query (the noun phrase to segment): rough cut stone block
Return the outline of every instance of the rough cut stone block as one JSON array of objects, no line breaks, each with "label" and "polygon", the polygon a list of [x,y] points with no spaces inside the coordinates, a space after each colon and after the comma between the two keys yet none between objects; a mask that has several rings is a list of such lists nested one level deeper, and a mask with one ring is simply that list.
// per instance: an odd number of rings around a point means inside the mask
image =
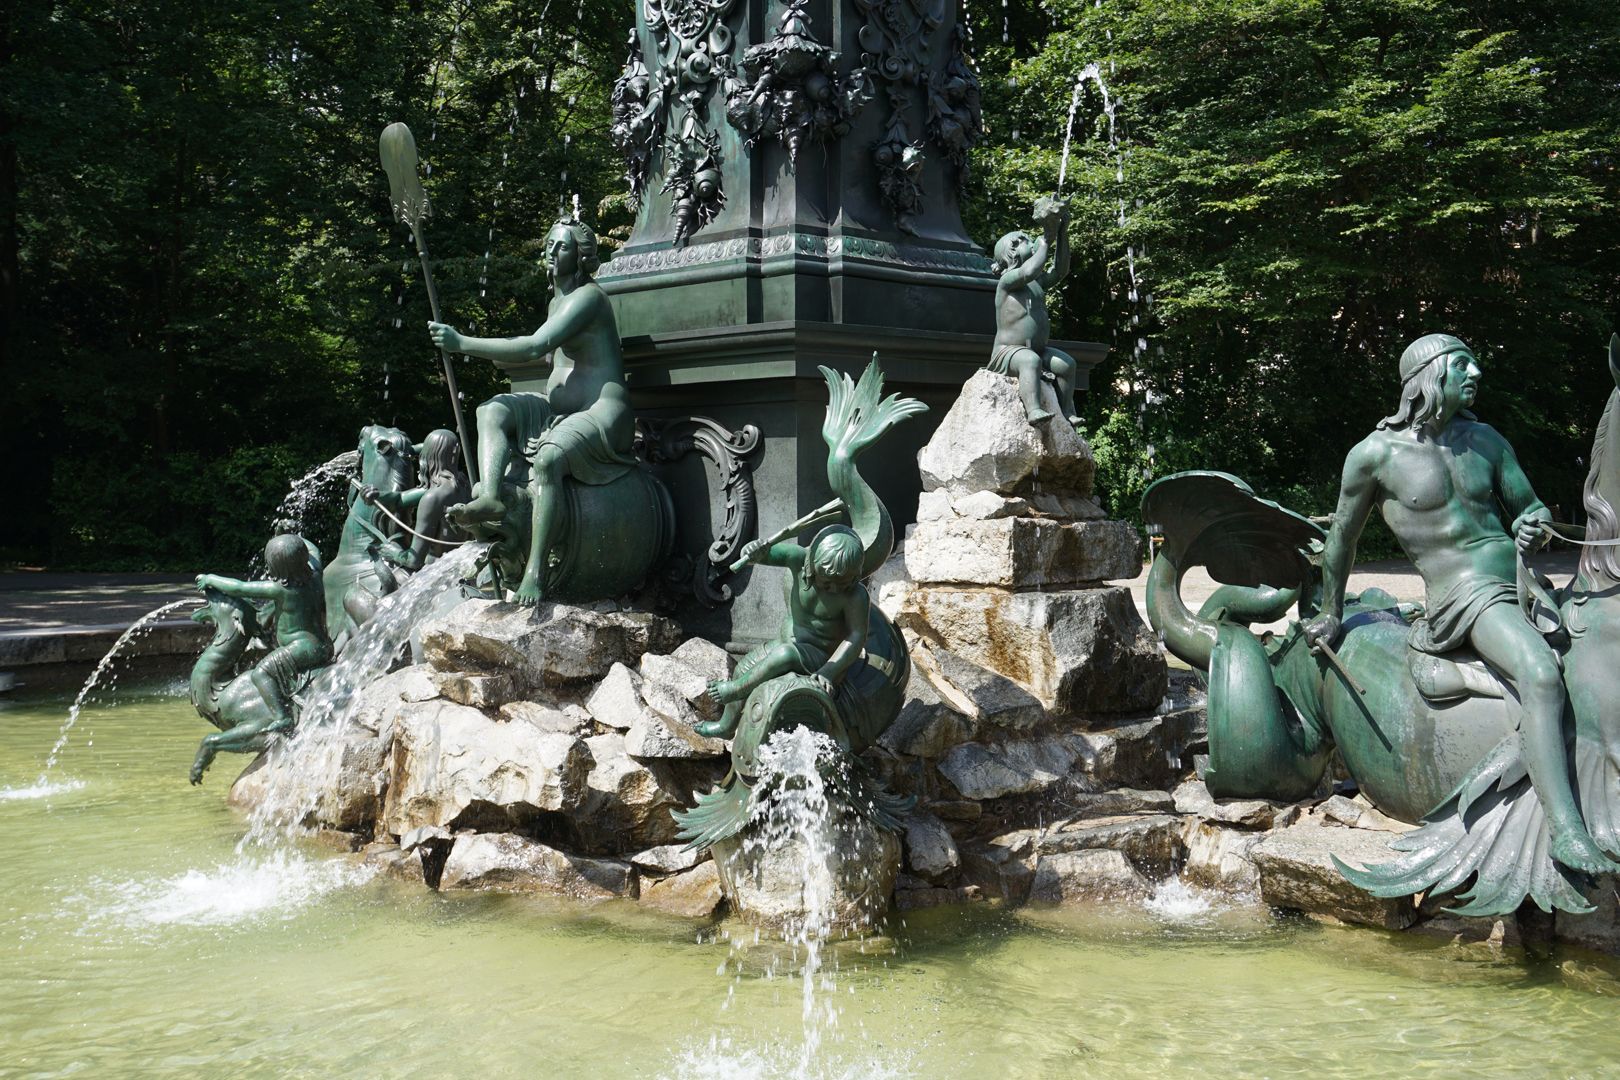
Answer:
[{"label": "rough cut stone block", "polygon": [[723,896],[717,864],[710,860],[684,872],[643,885],[640,898],[643,905],[685,918],[702,919],[712,917],[723,901]]},{"label": "rough cut stone block", "polygon": [[576,856],[514,834],[466,834],[457,837],[447,858],[439,884],[440,890],[467,889],[558,895],[577,900],[601,900],[637,896],[635,871],[625,862]]},{"label": "rough cut stone block", "polygon": [[1022,498],[1006,496],[987,490],[960,496],[952,500],[950,507],[953,515],[960,518],[979,520],[991,520],[1010,517],[1028,517],[1031,509],[1028,501]]},{"label": "rough cut stone block", "polygon": [[1182,873],[1185,877],[1197,884],[1222,888],[1258,897],[1261,877],[1252,857],[1252,850],[1264,837],[1263,833],[1224,827],[1193,816],[1187,818],[1182,837],[1187,853]]},{"label": "rough cut stone block", "polygon": [[908,592],[897,621],[905,630],[1015,682],[1037,698],[1048,712],[1062,717],[1149,711],[1161,703],[1168,685],[1166,665],[1157,639],[1141,620],[1127,588],[1112,586],[1080,590],[1026,592],[919,585]]},{"label": "rough cut stone block", "polygon": [[921,643],[912,653],[914,664],[913,682],[926,680],[946,703],[968,718],[973,731],[996,729],[1019,731],[1035,727],[1045,716],[1045,711],[1038,699],[1012,680],[974,661],[945,649]]},{"label": "rough cut stone block", "polygon": [[591,853],[633,853],[675,842],[678,827],[669,811],[685,804],[685,793],[662,761],[641,762],[627,755],[624,736],[609,734],[584,739],[593,763],[586,778],[587,796],[578,813],[572,816],[583,847]]},{"label": "rough cut stone block", "polygon": [[1120,815],[1149,813],[1158,814],[1175,812],[1176,807],[1170,793],[1160,790],[1148,790],[1132,788],[1121,788],[1091,793],[1073,793],[1065,800],[1075,808],[1077,818],[1111,817]]},{"label": "rough cut stone block", "polygon": [[434,680],[444,698],[457,703],[481,709],[495,709],[512,700],[518,692],[516,681],[509,673],[480,674],[463,672],[435,672]]},{"label": "rough cut stone block", "polygon": [[1418,915],[1412,897],[1375,898],[1343,878],[1330,858],[1334,855],[1351,866],[1364,867],[1388,861],[1397,855],[1386,846],[1390,834],[1344,827],[1332,827],[1306,822],[1271,833],[1253,848],[1250,854],[1259,872],[1262,899],[1268,904],[1355,923],[1400,930],[1415,923]]},{"label": "rough cut stone block", "polygon": [[1123,853],[1138,867],[1157,876],[1167,876],[1183,854],[1181,818],[1171,815],[1147,814],[1088,819],[1068,823],[1040,838],[1037,849],[1042,856],[1096,849],[1107,849]]},{"label": "rough cut stone block", "polygon": [[907,868],[924,878],[937,880],[956,870],[960,864],[960,856],[954,839],[938,819],[929,814],[914,811],[906,819],[904,836]]},{"label": "rough cut stone block", "polygon": [[[684,722],[688,727],[698,722],[718,718],[722,708],[711,702],[705,694],[709,681],[729,675],[729,659],[722,650],[705,642],[707,646],[720,654],[718,661],[712,656],[694,656],[690,650],[687,657],[672,655],[647,655],[642,658],[640,668],[642,698],[651,710],[669,719]],[[688,658],[698,659],[698,664],[691,663]]]},{"label": "rough cut stone block", "polygon": [[1021,904],[1027,899],[1035,870],[1038,829],[1022,829],[966,845],[961,850],[964,878],[988,896],[999,898],[1011,904]]},{"label": "rough cut stone block", "polygon": [[615,662],[636,665],[645,653],[667,651],[680,641],[679,627],[669,619],[651,614],[547,603],[533,609],[496,601],[472,599],[425,623],[420,634],[425,659],[437,670],[511,674],[525,686],[557,685],[600,680]]},{"label": "rough cut stone block", "polygon": [[592,718],[602,725],[621,731],[627,731],[643,713],[645,706],[641,693],[641,676],[623,663],[615,663],[586,700],[585,705]]},{"label": "rough cut stone block", "polygon": [[1194,815],[1206,821],[1229,824],[1248,829],[1269,829],[1283,804],[1259,799],[1228,799],[1216,800],[1208,791],[1203,781],[1198,779],[1189,779],[1178,786],[1174,792],[1175,809],[1181,813]]},{"label": "rough cut stone block", "polygon": [[505,720],[528,723],[543,732],[577,736],[587,734],[590,728],[590,717],[576,706],[557,707],[536,702],[518,701],[505,704],[498,711]]},{"label": "rough cut stone block", "polygon": [[630,861],[640,869],[657,874],[672,874],[691,869],[705,856],[696,851],[689,850],[682,844],[670,844],[648,849],[631,856]]},{"label": "rough cut stone block", "polygon": [[[846,930],[868,928],[887,911],[901,864],[900,843],[894,835],[851,813],[837,814],[822,842],[830,852],[831,881],[826,882],[825,912],[832,928]],[[781,928],[804,920],[803,903],[807,866],[815,865],[803,839],[795,836],[779,844],[748,844],[748,832],[717,842],[712,850],[724,892],[734,911],[748,922]]]},{"label": "rough cut stone block", "polygon": [[989,586],[1008,589],[1053,588],[1135,578],[1141,571],[1141,541],[1134,527],[1118,520],[1064,522],[1046,518],[1004,517],[992,520],[951,518],[922,522],[909,532],[905,549],[906,570],[914,582]]},{"label": "rough cut stone block", "polygon": [[698,735],[687,720],[666,717],[650,711],[646,711],[634,722],[625,736],[626,752],[637,759],[671,759],[722,758],[729,753],[724,740]]},{"label": "rough cut stone block", "polygon": [[1091,901],[1140,901],[1152,893],[1152,886],[1122,853],[1113,850],[1088,849],[1040,856],[1036,866],[1029,894],[1029,902],[1044,904],[1070,904]]},{"label": "rough cut stone block", "polygon": [[[1029,424],[1013,378],[982,369],[970,377],[934,435],[919,454],[918,463],[925,491],[944,489],[960,495],[986,490],[1009,495],[1021,494],[1038,484],[1042,490],[1084,496],[1091,495],[1096,466],[1089,445],[1059,414],[1043,425]],[[1058,413],[1055,392],[1042,383],[1043,406],[1049,411]]]},{"label": "rough cut stone block", "polygon": [[1012,740],[992,746],[970,743],[955,747],[939,762],[938,771],[967,799],[983,800],[1044,790],[1064,778],[1075,761],[1076,752],[1065,737],[1055,736],[1044,739]]},{"label": "rough cut stone block", "polygon": [[471,808],[483,815],[495,813],[518,825],[544,812],[573,810],[584,801],[590,761],[584,740],[569,735],[549,733],[521,720],[494,721],[472,708],[438,700],[414,706],[399,717],[384,819],[389,832],[398,836],[419,825],[455,826]]},{"label": "rough cut stone block", "polygon": [[971,726],[967,717],[947,703],[929,678],[915,670],[907,685],[904,702],[897,717],[879,738],[879,745],[895,753],[925,759],[935,759],[969,737]]},{"label": "rough cut stone block", "polygon": [[1144,721],[1118,725],[1104,730],[1071,732],[1068,737],[1080,760],[1076,778],[1082,787],[1094,791],[1105,791],[1121,787],[1170,788],[1185,778],[1183,763],[1190,748],[1200,745],[1205,738],[1205,713],[1200,709],[1185,709],[1158,715]]}]

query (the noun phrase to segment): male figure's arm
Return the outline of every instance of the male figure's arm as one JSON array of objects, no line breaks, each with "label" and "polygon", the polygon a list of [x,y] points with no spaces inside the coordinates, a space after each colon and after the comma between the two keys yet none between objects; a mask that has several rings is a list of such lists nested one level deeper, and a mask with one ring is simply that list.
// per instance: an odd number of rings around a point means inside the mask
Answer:
[{"label": "male figure's arm", "polygon": [[1549,538],[1540,523],[1552,521],[1552,513],[1536,495],[1511,446],[1500,434],[1487,426],[1481,425],[1487,437],[1496,444],[1499,498],[1513,519],[1510,531],[1520,552],[1527,555],[1543,546]]},{"label": "male figure's arm", "polygon": [[740,559],[757,564],[798,568],[807,549],[795,542],[787,541],[767,546],[763,540],[754,540],[744,546],[739,555]]},{"label": "male figure's arm", "polygon": [[1378,486],[1376,475],[1380,453],[1370,438],[1353,448],[1346,459],[1341,480],[1341,491],[1324,549],[1322,566],[1323,582],[1321,613],[1307,626],[1306,635],[1313,644],[1321,640],[1331,645],[1338,637],[1343,615],[1345,589],[1359,539],[1375,502]]},{"label": "male figure's arm", "polygon": [[848,670],[862,654],[869,631],[869,594],[863,585],[856,583],[852,588],[843,612],[846,625],[846,634],[835,648],[827,661],[816,674],[835,687],[839,684]]},{"label": "male figure's arm", "polygon": [[1049,255],[1048,239],[1043,235],[1036,243],[1030,257],[1022,263],[1003,272],[999,283],[1002,288],[1009,290],[1023,288],[1040,278]]}]

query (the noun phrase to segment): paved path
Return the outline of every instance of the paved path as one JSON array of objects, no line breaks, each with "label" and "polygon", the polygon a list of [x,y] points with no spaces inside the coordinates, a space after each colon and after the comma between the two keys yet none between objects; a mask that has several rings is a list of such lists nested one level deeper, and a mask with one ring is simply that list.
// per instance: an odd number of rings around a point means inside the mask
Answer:
[{"label": "paved path", "polygon": [[[0,573],[0,691],[7,688],[9,674],[32,684],[73,681],[101,659],[123,633],[142,616],[172,601],[197,596],[191,575],[29,572]],[[190,620],[190,608],[178,610],[153,624],[120,653],[131,658],[151,658],[167,668],[196,655],[209,636],[209,629]]]},{"label": "paved path", "polygon": [[0,631],[116,625],[123,629],[151,610],[172,601],[197,595],[191,575],[26,572],[0,573]]}]

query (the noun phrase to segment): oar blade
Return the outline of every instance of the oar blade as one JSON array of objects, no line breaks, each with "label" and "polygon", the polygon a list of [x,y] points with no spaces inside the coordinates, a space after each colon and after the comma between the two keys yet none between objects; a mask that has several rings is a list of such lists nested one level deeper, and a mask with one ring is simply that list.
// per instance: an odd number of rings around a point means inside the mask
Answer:
[{"label": "oar blade", "polygon": [[391,201],[396,219],[409,225],[420,221],[431,213],[430,203],[421,185],[418,169],[418,155],[413,135],[407,125],[400,121],[387,126],[380,135],[379,150],[382,166],[390,181]]}]

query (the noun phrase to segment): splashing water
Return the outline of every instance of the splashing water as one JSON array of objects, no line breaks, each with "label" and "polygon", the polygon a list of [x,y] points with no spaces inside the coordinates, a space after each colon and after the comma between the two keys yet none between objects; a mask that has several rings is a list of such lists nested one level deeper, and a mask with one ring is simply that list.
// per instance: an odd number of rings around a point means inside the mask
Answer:
[{"label": "splashing water", "polygon": [[238,849],[251,844],[269,844],[298,832],[324,798],[336,790],[345,750],[345,735],[361,689],[386,672],[424,619],[429,616],[444,593],[459,586],[460,581],[487,545],[469,543],[453,550],[411,577],[399,590],[383,598],[372,617],[355,631],[335,662],[318,673],[302,695],[296,734],[272,747],[265,794],[250,814],[249,828]]},{"label": "splashing water", "polygon": [[[289,490],[271,517],[271,531],[275,533],[293,533],[310,538],[316,542],[326,538],[321,515],[340,504],[348,488],[350,478],[359,474],[359,451],[349,450],[315,466],[290,484]],[[263,554],[255,553],[250,565],[250,576],[257,576],[264,571]]]},{"label": "splashing water", "polygon": [[194,925],[228,925],[270,917],[289,918],[334,890],[362,884],[373,875],[373,869],[340,860],[311,858],[290,849],[280,849],[258,859],[240,859],[220,864],[211,870],[190,869],[174,876],[102,884],[93,893],[98,906],[94,914],[135,928],[183,923]]},{"label": "splashing water", "polygon": [[802,884],[799,913],[783,926],[782,937],[792,946],[800,967],[803,1035],[796,1068],[791,1075],[804,1080],[816,1064],[825,1031],[837,1025],[840,1011],[834,1003],[837,989],[835,980],[823,970],[823,950],[835,922],[834,910],[836,845],[825,770],[843,766],[840,750],[829,736],[803,726],[775,733],[759,750],[760,790],[772,793],[754,806],[744,851],[793,851],[799,853],[798,879]]},{"label": "splashing water", "polygon": [[[199,605],[202,601],[201,596],[184,598],[166,604],[142,616],[122,633],[93,669],[70,706],[64,722],[35,783],[29,787],[0,789],[0,800],[6,801],[50,797],[83,786],[79,781],[50,782],[50,775],[66,746],[83,708],[92,693],[109,674],[118,655],[126,645],[144,635],[165,615],[180,608]],[[107,681],[115,681],[115,675]]]},{"label": "splashing water", "polygon": [[1155,916],[1168,921],[1182,921],[1195,919],[1216,910],[1216,903],[1210,894],[1191,885],[1179,877],[1158,883],[1152,895],[1143,902],[1145,908]]},{"label": "splashing water", "polygon": [[[1072,91],[1062,150],[1057,191],[1061,192],[1065,182],[1075,119],[1084,86],[1088,80],[1096,84],[1103,100],[1103,109],[1108,121],[1108,141],[1116,163],[1116,180],[1123,182],[1123,163],[1117,135],[1116,122],[1116,104],[1102,77],[1100,64],[1092,62],[1082,69],[1077,76]],[[1120,205],[1120,213],[1124,212],[1123,200]]]}]

